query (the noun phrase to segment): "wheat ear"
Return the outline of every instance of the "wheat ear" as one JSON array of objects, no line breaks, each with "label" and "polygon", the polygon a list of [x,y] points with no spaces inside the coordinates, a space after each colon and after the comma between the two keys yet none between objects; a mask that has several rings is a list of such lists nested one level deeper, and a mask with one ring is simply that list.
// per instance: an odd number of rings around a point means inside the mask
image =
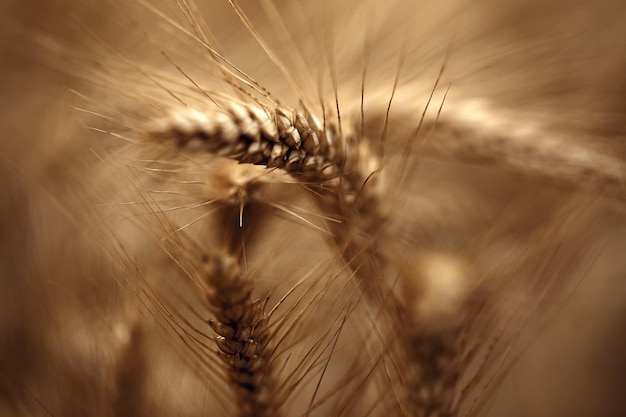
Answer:
[{"label": "wheat ear", "polygon": [[569,134],[566,128],[555,128],[540,122],[537,116],[520,113],[507,114],[490,107],[481,100],[470,100],[454,105],[448,106],[440,118],[424,120],[424,132],[436,132],[432,138],[425,138],[424,152],[432,156],[449,159],[453,158],[473,163],[501,166],[529,177],[540,178],[558,184],[601,193],[611,197],[626,198],[626,172],[620,159],[614,155],[607,142],[589,137],[582,141],[579,134]]},{"label": "wheat ear", "polygon": [[[224,368],[233,393],[238,415],[242,417],[277,417],[282,403],[278,399],[272,355],[273,348],[270,344],[272,332],[268,327],[269,316],[265,311],[266,299],[253,298],[255,282],[251,275],[243,272],[245,261],[244,247],[256,220],[262,219],[262,212],[253,201],[255,192],[263,184],[240,170],[234,169],[224,176],[231,186],[227,194],[216,202],[218,219],[215,231],[220,239],[220,249],[211,251],[202,248],[193,261],[194,269],[201,277],[204,299],[213,318],[208,320],[208,324],[215,333],[214,339],[217,355]],[[241,224],[241,211],[246,205],[246,225]]]},{"label": "wheat ear", "polygon": [[227,370],[228,378],[233,388],[239,416],[278,416],[278,411],[272,394],[274,386],[268,347],[269,332],[267,328],[268,317],[264,310],[266,302],[252,299],[253,283],[242,275],[237,259],[227,254],[217,254],[213,256],[206,256],[202,261],[203,273],[209,288],[205,295],[215,319],[208,322],[216,334],[215,341],[218,350],[218,354]]},{"label": "wheat ear", "polygon": [[274,108],[271,113],[260,107],[247,104],[240,104],[232,99],[225,101],[224,107],[218,107],[205,111],[186,109],[174,113],[165,118],[154,121],[145,128],[150,137],[157,138],[175,139],[178,146],[184,149],[209,152],[245,163],[283,169],[294,176],[303,179],[328,180],[339,176],[339,166],[344,157],[339,141],[338,131],[334,125],[321,126],[318,120],[309,112],[300,112],[281,107]]}]

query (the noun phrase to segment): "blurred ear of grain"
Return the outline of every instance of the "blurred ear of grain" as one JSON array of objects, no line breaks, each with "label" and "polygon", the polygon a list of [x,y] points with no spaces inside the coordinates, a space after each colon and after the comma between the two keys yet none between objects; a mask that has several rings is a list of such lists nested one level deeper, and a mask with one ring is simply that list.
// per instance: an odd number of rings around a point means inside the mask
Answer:
[{"label": "blurred ear of grain", "polygon": [[[235,165],[207,155],[184,156],[167,147],[132,145],[137,127],[177,106],[169,90],[200,106],[204,99],[172,63],[213,93],[236,94],[207,50],[158,15],[165,14],[191,34],[183,2],[74,2],[5,0],[0,6],[0,127],[0,177],[3,193],[0,204],[0,415],[235,415],[225,371],[202,350],[215,348],[192,329],[211,335],[196,285],[188,279],[206,248],[219,248],[228,233],[220,234],[224,217],[208,212],[211,200],[234,208],[245,191],[248,205],[244,212],[249,277],[255,285],[254,297],[269,297],[271,306],[307,274],[314,276],[296,289],[276,314],[276,335],[286,334],[276,350],[283,374],[305,379],[293,399],[285,381],[283,415],[301,415],[309,405],[318,379],[306,380],[305,366],[318,378],[322,365],[309,357],[326,358],[337,331],[341,336],[318,397],[330,396],[313,415],[333,415],[350,395],[373,398],[350,402],[343,415],[383,414],[387,406],[400,416],[399,387],[376,403],[398,370],[383,337],[381,313],[353,294],[359,292],[327,235],[335,227],[312,201],[310,191],[277,172]],[[213,0],[192,5],[191,16],[202,16],[211,45],[289,107],[302,99],[334,107],[334,79],[344,119],[359,130],[361,75],[367,61],[363,131],[371,138],[379,138],[398,66],[403,65],[386,135],[383,200],[391,216],[379,241],[384,259],[394,266],[382,272],[400,300],[427,300],[406,308],[419,322],[450,322],[460,303],[490,298],[491,317],[480,317],[478,353],[484,353],[496,334],[504,339],[501,350],[513,349],[501,366],[494,362],[486,380],[504,370],[482,398],[490,398],[479,416],[617,416],[626,413],[621,381],[626,370],[626,313],[624,192],[626,104],[626,8],[621,1],[409,2],[263,2],[241,5],[259,34],[284,65],[303,97],[296,92],[225,1]],[[447,66],[412,155],[425,155],[404,165],[403,148],[417,125],[443,60]],[[437,124],[433,122],[448,84],[449,92]],[[344,391],[334,398],[329,392],[344,382]],[[468,402],[480,394],[481,384],[473,388]],[[397,283],[405,272],[416,279]],[[114,135],[99,134],[88,127],[111,131]]]}]

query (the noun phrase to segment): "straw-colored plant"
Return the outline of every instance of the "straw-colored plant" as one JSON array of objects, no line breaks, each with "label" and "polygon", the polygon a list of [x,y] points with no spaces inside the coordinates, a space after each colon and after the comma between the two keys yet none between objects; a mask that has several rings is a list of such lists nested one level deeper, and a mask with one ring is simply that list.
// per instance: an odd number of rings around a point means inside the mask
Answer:
[{"label": "straw-colored plant", "polygon": [[[581,292],[583,283],[610,282],[625,265],[615,251],[624,243],[624,122],[621,77],[626,61],[620,36],[624,31],[619,22],[582,24],[577,18],[589,9],[608,19],[624,8],[607,0],[595,7],[562,0],[545,16],[522,3],[447,1],[336,2],[140,0],[126,3],[8,3],[4,19],[7,85],[1,165],[6,191],[2,207],[2,327],[0,412],[9,415],[97,416],[214,415],[251,416],[485,416],[513,412],[515,395],[506,392],[507,381],[543,388],[522,371],[517,380],[508,376],[549,320]],[[613,392],[585,389],[589,401],[578,402],[564,392],[553,399],[571,406],[554,410],[538,400],[530,414],[565,415],[586,405],[597,415],[622,410]],[[625,298],[616,292],[607,309],[618,309]],[[581,27],[598,32],[574,36]],[[608,50],[584,56],[602,45]]]}]

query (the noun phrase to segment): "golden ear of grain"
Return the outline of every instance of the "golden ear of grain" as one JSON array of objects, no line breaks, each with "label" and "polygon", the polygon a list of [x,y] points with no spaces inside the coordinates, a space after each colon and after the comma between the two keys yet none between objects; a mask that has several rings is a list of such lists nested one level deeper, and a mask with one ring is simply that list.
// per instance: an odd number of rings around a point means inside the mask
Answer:
[{"label": "golden ear of grain", "polygon": [[275,394],[276,388],[272,373],[272,359],[270,355],[271,349],[268,344],[271,335],[267,327],[268,315],[264,312],[265,302],[252,299],[252,282],[241,275],[238,260],[227,254],[217,254],[205,258],[202,263],[202,272],[208,287],[206,298],[215,318],[208,323],[217,335],[214,340],[218,350],[218,355],[227,370],[227,375],[233,388],[239,416],[245,417],[258,416],[278,416],[280,404]]},{"label": "golden ear of grain", "polygon": [[333,125],[322,127],[316,119],[307,111],[301,112],[280,107],[266,110],[252,104],[241,104],[232,99],[224,102],[224,109],[217,108],[204,112],[191,109],[182,109],[168,116],[150,123],[144,130],[149,139],[173,140],[180,148],[190,151],[198,151],[209,152],[245,163],[283,169],[292,175],[303,180],[314,180],[321,183],[339,176],[340,167],[344,164],[343,144],[347,139],[340,137]]}]

